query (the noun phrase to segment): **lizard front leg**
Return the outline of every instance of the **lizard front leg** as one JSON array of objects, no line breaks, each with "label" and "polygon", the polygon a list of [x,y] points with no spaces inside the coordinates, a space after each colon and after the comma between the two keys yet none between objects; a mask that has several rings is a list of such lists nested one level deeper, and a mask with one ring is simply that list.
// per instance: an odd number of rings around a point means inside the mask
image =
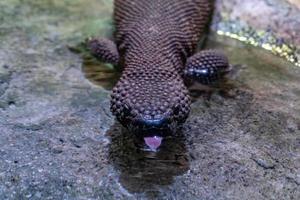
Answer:
[{"label": "lizard front leg", "polygon": [[186,78],[190,79],[195,80],[202,84],[207,85],[214,83],[223,78],[225,74],[226,74],[231,70],[231,66],[229,64],[227,57],[221,52],[213,50],[204,50],[188,58],[186,65],[185,71],[184,73]]},{"label": "lizard front leg", "polygon": [[115,43],[112,41],[108,39],[104,38],[92,38],[87,41],[87,45],[92,54],[101,61],[107,63],[114,64],[112,65],[116,65],[118,64],[120,59],[118,49]]}]

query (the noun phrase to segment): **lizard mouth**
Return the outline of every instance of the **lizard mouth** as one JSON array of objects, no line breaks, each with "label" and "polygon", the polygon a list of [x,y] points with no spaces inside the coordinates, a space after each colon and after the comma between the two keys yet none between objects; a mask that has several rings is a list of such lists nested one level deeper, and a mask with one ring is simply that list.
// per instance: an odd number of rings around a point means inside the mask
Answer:
[{"label": "lizard mouth", "polygon": [[144,137],[145,144],[149,147],[151,151],[157,151],[160,146],[161,146],[163,138],[159,136],[154,136],[150,137]]}]

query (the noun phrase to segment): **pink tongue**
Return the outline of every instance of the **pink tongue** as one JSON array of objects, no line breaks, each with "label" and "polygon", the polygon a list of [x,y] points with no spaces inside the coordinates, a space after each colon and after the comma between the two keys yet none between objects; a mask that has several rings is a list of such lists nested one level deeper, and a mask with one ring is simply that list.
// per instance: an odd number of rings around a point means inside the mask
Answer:
[{"label": "pink tongue", "polygon": [[147,145],[152,151],[156,151],[159,146],[160,148],[160,146],[162,142],[162,138],[157,136],[153,136],[155,137],[145,137],[144,140]]}]

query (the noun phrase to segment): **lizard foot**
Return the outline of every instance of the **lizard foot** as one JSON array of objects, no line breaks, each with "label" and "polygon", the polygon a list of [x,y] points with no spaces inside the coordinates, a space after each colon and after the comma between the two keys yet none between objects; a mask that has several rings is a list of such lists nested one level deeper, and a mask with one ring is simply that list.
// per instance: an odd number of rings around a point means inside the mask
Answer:
[{"label": "lizard foot", "polygon": [[211,50],[204,50],[188,58],[186,65],[185,72],[185,77],[189,79],[195,80],[202,84],[207,85],[214,83],[223,78],[227,73],[231,71],[231,66],[230,66],[227,58],[222,52]]}]

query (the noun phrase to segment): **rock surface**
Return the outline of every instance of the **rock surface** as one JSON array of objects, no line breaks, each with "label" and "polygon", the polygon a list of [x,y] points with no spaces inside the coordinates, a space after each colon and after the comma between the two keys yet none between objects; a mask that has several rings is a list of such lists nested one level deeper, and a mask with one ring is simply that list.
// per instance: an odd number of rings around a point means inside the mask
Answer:
[{"label": "rock surface", "polygon": [[[19,0],[5,0],[0,2],[0,158],[0,199],[190,199],[300,199],[300,96],[299,84],[300,70],[282,60],[270,55],[266,52],[225,38],[213,38],[208,45],[213,48],[223,48],[233,64],[238,64],[231,77],[232,81],[219,89],[215,89],[209,95],[194,88],[195,100],[190,118],[179,133],[173,138],[165,139],[162,149],[157,153],[143,151],[135,144],[140,143],[115,122],[109,111],[109,91],[87,79],[82,71],[84,62],[80,55],[72,53],[68,47],[80,43],[88,36],[98,34],[105,36],[111,33],[111,1],[103,0],[74,1],[66,0],[23,1]],[[95,63],[91,68],[100,67],[99,63]]]},{"label": "rock surface", "polygon": [[299,35],[300,29],[300,0],[254,0],[250,1],[236,0],[231,0],[227,1],[217,0],[217,6],[216,19],[217,23],[221,22],[225,20],[234,21],[250,26],[257,30],[270,30],[279,38],[283,38],[295,45],[300,46],[300,39]]}]

